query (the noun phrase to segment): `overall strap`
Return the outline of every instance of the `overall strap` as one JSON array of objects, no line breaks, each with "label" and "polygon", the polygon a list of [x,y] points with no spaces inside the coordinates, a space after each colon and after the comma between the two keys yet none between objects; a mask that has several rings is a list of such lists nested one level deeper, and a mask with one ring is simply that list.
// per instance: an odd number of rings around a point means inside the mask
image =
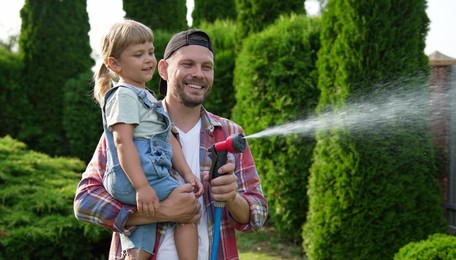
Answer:
[{"label": "overall strap", "polygon": [[[139,90],[138,88],[127,85],[117,85],[116,88],[119,87],[124,87],[129,89],[133,91],[138,97],[140,101],[146,109],[150,109],[155,107],[157,106],[157,102],[153,102],[148,99],[147,97],[147,93],[144,91]],[[155,93],[151,90],[147,88],[145,89],[150,93],[155,97],[156,97]]]},{"label": "overall strap", "polygon": [[[106,104],[110,96],[121,87],[127,88],[131,90],[138,96],[139,100],[143,105],[146,109],[151,110],[149,109],[157,108],[162,106],[161,102],[153,102],[149,100],[145,91],[142,91],[137,88],[131,86],[125,85],[118,85],[108,90],[109,91],[105,95],[104,102],[102,110],[103,128],[106,136],[107,143],[107,147],[110,152],[107,159],[112,161],[114,165],[119,163],[117,152],[115,148],[113,136],[112,132],[108,128],[106,116]],[[155,96],[155,92],[147,88],[145,89]]]},{"label": "overall strap", "polygon": [[117,88],[119,87],[114,87],[110,89],[109,89],[104,98],[104,103],[102,109],[102,115],[104,134],[105,132],[106,137],[107,151],[108,149],[107,158],[108,162],[111,161],[112,165],[115,165],[119,163],[117,152],[114,143],[113,139],[113,135],[111,131],[110,132],[107,125],[106,112],[106,105],[107,101],[112,94],[119,89]]}]

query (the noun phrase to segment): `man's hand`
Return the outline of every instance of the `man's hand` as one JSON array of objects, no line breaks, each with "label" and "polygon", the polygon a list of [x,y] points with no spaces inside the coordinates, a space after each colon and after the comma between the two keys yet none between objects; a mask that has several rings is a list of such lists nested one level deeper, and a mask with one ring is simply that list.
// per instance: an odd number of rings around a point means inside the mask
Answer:
[{"label": "man's hand", "polygon": [[[218,172],[220,176],[212,180],[210,184],[211,186],[211,195],[213,200],[218,201],[224,202],[228,204],[234,200],[237,194],[238,186],[237,181],[237,177],[233,173],[235,167],[233,163],[228,163],[223,166],[219,168]],[[203,176],[204,181],[210,179],[206,172]]]},{"label": "man's hand", "polygon": [[[216,201],[225,202],[226,208],[228,209],[232,216],[238,223],[245,224],[249,223],[250,217],[250,211],[248,202],[238,192],[238,188],[237,177],[234,173],[235,165],[231,163],[228,163],[218,169],[219,177],[218,177],[210,181],[211,191],[211,198]],[[209,175],[207,172],[203,174],[203,180],[208,181],[209,179]]]},{"label": "man's hand", "polygon": [[157,212],[154,216],[145,216],[136,212],[127,219],[126,225],[140,225],[161,222],[195,223],[201,218],[200,208],[201,206],[198,202],[193,191],[193,186],[190,184],[184,184],[174,189],[172,193],[164,200],[160,202],[160,206]]}]

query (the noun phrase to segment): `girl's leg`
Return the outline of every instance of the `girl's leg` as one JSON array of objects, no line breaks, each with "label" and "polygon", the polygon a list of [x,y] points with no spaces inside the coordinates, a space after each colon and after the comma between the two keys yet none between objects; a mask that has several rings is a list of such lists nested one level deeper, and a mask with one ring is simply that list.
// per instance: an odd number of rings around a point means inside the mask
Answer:
[{"label": "girl's leg", "polygon": [[149,253],[143,250],[135,248],[130,249],[126,250],[126,253],[125,260],[147,260],[151,259],[152,255]]},{"label": "girl's leg", "polygon": [[197,225],[192,223],[187,224],[176,224],[174,232],[174,236],[177,253],[180,260],[196,260],[198,257],[198,240]]}]

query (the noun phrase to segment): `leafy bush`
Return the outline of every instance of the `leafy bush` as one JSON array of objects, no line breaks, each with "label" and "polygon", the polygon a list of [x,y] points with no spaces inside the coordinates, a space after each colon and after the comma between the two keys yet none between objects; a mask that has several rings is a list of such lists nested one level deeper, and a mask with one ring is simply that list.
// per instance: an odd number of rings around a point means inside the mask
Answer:
[{"label": "leafy bush", "polygon": [[[163,30],[155,30],[152,28],[153,29],[154,37],[155,57],[156,55],[157,62],[161,59],[163,58],[165,49],[168,42],[174,34],[174,32],[170,32]],[[163,97],[159,92],[159,88],[160,76],[157,71],[156,69],[155,71],[152,80],[147,83],[147,85],[150,89],[154,91],[157,96],[157,98],[162,99]]]},{"label": "leafy bush", "polygon": [[[236,61],[235,76],[236,99],[237,103],[233,110],[233,119],[242,125],[248,135],[253,134],[272,126],[277,126],[304,117],[313,113],[318,100],[319,92],[316,85],[317,80],[316,67],[316,54],[319,48],[319,20],[307,18],[303,16],[282,16],[277,22],[258,34],[254,34],[245,39],[243,47]],[[270,217],[278,234],[292,241],[296,242],[300,240],[300,228],[305,221],[308,202],[306,194],[308,171],[314,143],[314,137],[305,137],[289,136],[287,137],[274,137],[267,139],[249,139],[250,146],[261,178],[266,197],[270,206]]]},{"label": "leafy bush", "polygon": [[63,126],[66,139],[68,143],[68,155],[70,156],[77,157],[87,162],[91,159],[93,150],[94,150],[103,131],[100,106],[95,101],[92,94],[93,86],[92,78],[93,72],[82,73],[78,78],[68,80],[65,85],[66,92],[64,94],[64,99]]},{"label": "leafy bush", "polygon": [[302,0],[290,0],[286,1],[266,0],[235,0],[237,16],[236,19],[237,27],[238,31],[236,40],[240,42],[250,35],[261,31],[273,23],[282,15],[288,15],[292,13],[301,15],[306,13]]},{"label": "leafy bush", "polygon": [[[389,108],[397,108],[402,98],[409,98],[408,92],[423,97],[416,102],[404,99],[410,103],[407,111],[420,110],[420,116],[410,118],[404,113],[361,131],[355,131],[349,122],[339,128],[318,132],[308,186],[309,206],[306,223],[302,233],[306,255],[311,259],[391,259],[398,250],[410,241],[417,241],[431,234],[446,231],[446,225],[443,215],[442,198],[435,174],[435,160],[429,129],[428,68],[427,59],[423,51],[428,22],[424,0],[369,1],[330,1],[322,18],[321,48],[318,54],[319,87],[322,92],[317,110],[321,114],[327,111],[344,112],[346,108],[352,108],[353,100],[357,104],[390,104]],[[354,106],[355,113],[367,115],[360,125],[364,127],[366,121],[382,118],[386,111],[380,110],[373,113],[362,106]],[[346,114],[340,113],[342,120]],[[384,102],[394,99],[393,103]],[[404,19],[405,12],[408,18]]]},{"label": "leafy bush", "polygon": [[33,149],[51,155],[65,155],[66,142],[63,129],[64,94],[66,90],[63,86],[67,80],[87,71],[93,66],[93,61],[90,56],[91,52],[89,36],[90,27],[86,1],[46,1],[42,2],[30,1],[25,1],[24,5],[20,12],[22,21],[21,26],[21,33],[19,39],[19,48],[23,64],[21,91],[28,99],[29,113],[22,115],[23,126],[18,137]]},{"label": "leafy bush", "polygon": [[215,54],[214,59],[215,59],[214,80],[212,91],[203,106],[209,111],[220,116],[227,118],[231,118],[231,111],[236,102],[234,94],[233,79],[236,55],[235,33],[236,29],[234,22],[227,20],[228,21],[216,20],[215,22],[211,23],[202,22],[199,27],[206,32],[211,38]]},{"label": "leafy bush", "polygon": [[85,165],[80,160],[68,158],[52,158],[41,153],[27,150],[26,145],[8,136],[0,139],[0,259],[86,259],[105,258],[109,249],[110,232],[95,226],[77,221],[73,214],[73,200],[76,188],[80,175]]},{"label": "leafy bush", "polygon": [[234,1],[216,0],[194,0],[194,8],[192,12],[192,27],[200,27],[203,22],[207,22],[212,23],[219,19],[220,20],[235,20],[237,15],[236,10],[235,3]]},{"label": "leafy bush", "polygon": [[19,132],[22,121],[17,118],[22,118],[21,115],[25,114],[27,101],[20,83],[21,78],[22,64],[18,54],[11,52],[3,47],[0,46],[0,75],[2,75],[0,78],[0,102],[1,106],[0,111],[0,136],[10,135],[13,136]]},{"label": "leafy bush", "polygon": [[148,26],[154,30],[159,29],[175,32],[187,29],[186,11],[187,13],[186,0],[164,1],[154,1],[153,4],[144,4],[144,1],[138,0],[122,0],[123,8],[126,14],[125,17],[138,21]]},{"label": "leafy bush", "polygon": [[415,242],[410,243],[405,246],[394,256],[394,260],[427,260],[432,259],[449,260],[456,259],[456,237],[450,235],[444,234],[434,234],[429,236],[426,240]]}]

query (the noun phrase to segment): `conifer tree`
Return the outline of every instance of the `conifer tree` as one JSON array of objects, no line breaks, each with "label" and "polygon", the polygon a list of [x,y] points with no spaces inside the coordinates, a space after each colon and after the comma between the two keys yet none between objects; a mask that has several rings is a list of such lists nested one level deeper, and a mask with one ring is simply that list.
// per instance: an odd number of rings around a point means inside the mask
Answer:
[{"label": "conifer tree", "polygon": [[211,23],[218,19],[219,20],[236,20],[236,7],[234,1],[218,0],[194,0],[194,8],[192,14],[192,27],[199,27],[204,20],[208,23]]},{"label": "conifer tree", "polygon": [[[430,234],[446,231],[446,226],[443,217],[442,200],[435,175],[434,155],[429,132],[426,102],[421,102],[419,110],[424,111],[420,117],[405,117],[385,122],[368,131],[356,132],[347,126],[333,131],[322,131],[318,134],[309,183],[309,210],[302,234],[306,253],[310,259],[391,259],[400,248],[410,242],[424,239]],[[372,100],[379,102],[380,95],[383,99],[409,97],[408,93],[426,98],[428,73],[427,58],[424,53],[424,42],[429,22],[426,12],[426,0],[410,0],[388,1],[367,0],[363,1],[329,1],[322,20],[321,48],[318,56],[319,86],[321,93],[318,109],[321,114],[326,110],[338,111],[349,106],[351,101],[364,98],[361,102]],[[383,115],[379,113],[369,115],[375,119]]]},{"label": "conifer tree", "polygon": [[3,75],[0,78],[0,104],[2,104],[2,108],[0,110],[0,136],[11,135],[9,136],[16,137],[20,129],[20,121],[17,119],[22,117],[24,109],[28,104],[20,84],[22,68],[22,64],[20,60],[19,55],[0,45],[0,75]]},{"label": "conifer tree", "polygon": [[[234,83],[237,102],[232,113],[233,119],[244,127],[245,132],[249,135],[257,133],[270,127],[281,127],[285,129],[282,125],[313,114],[319,95],[317,87],[316,54],[320,46],[320,19],[309,18],[303,15],[283,15],[273,24],[261,32],[250,35],[245,41],[236,61]],[[306,192],[308,174],[311,163],[311,156],[315,141],[313,136],[302,136],[291,135],[257,139],[248,139],[258,171],[261,176],[263,189],[269,204],[269,218],[272,222],[278,235],[290,241],[298,243],[301,235],[300,228],[305,222],[308,203]]]},{"label": "conifer tree", "polygon": [[37,0],[26,0],[20,14],[22,19],[21,32],[19,43],[20,54],[24,63],[23,84],[24,92],[27,96],[29,101],[29,112],[24,118],[24,124],[21,131],[20,138],[26,142],[31,148],[53,155],[62,154],[65,149],[64,134],[62,124],[64,85],[67,80],[87,71],[94,64],[90,56],[91,50],[88,33],[90,29],[85,0],[64,1],[58,0],[41,1]]},{"label": "conifer tree", "polygon": [[273,0],[235,0],[236,5],[238,34],[239,34],[239,39],[243,39],[252,33],[260,32],[266,27],[271,24],[282,14],[287,14],[291,13],[300,14],[305,14],[304,1],[300,0],[279,1]]},{"label": "conifer tree", "polygon": [[159,29],[174,32],[184,30],[188,27],[186,17],[187,9],[186,4],[186,0],[164,1],[148,1],[146,5],[144,1],[138,0],[123,0],[123,8],[126,14],[126,18],[132,19],[142,23],[150,27],[154,32]]}]

